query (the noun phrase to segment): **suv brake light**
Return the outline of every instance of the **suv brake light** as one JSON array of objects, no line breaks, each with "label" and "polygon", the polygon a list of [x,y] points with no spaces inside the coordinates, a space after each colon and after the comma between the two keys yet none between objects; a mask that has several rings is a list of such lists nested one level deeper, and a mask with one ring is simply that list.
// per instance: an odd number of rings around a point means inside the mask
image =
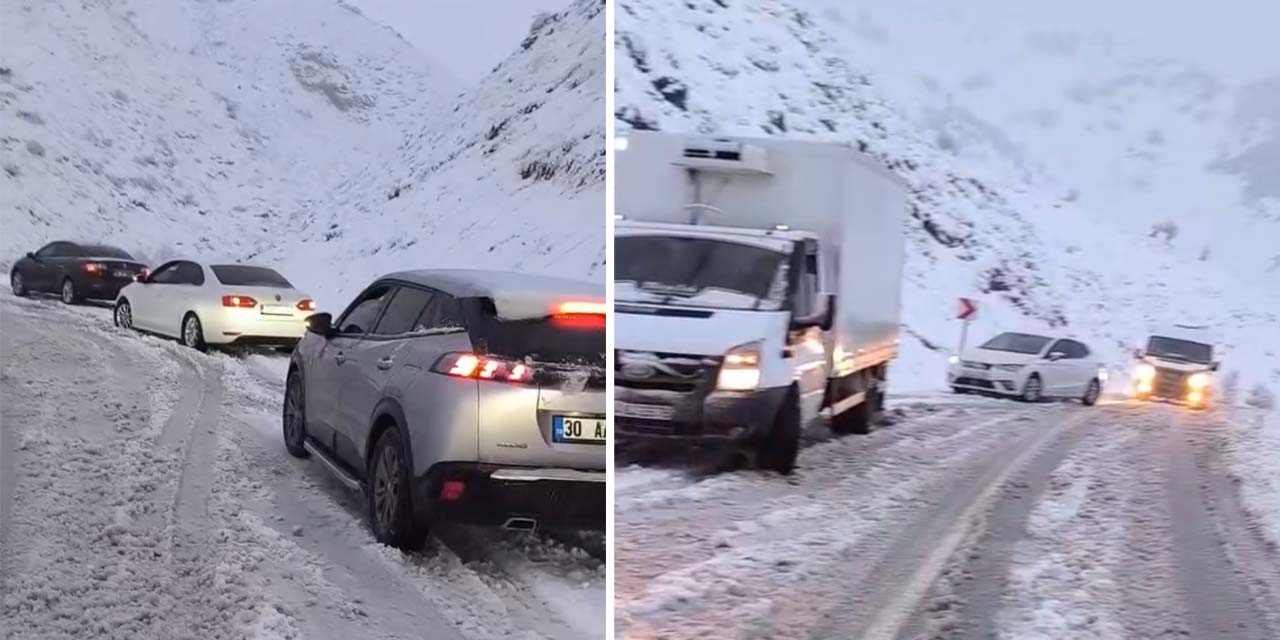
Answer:
[{"label": "suv brake light", "polygon": [[527,383],[532,380],[534,369],[530,366],[522,363],[496,358],[483,357],[470,353],[448,353],[441,357],[432,369],[434,372],[456,377],[514,383]]},{"label": "suv brake light", "polygon": [[224,307],[245,308],[253,308],[257,306],[257,301],[253,298],[246,296],[228,295],[230,296],[222,296],[222,304]]},{"label": "suv brake light", "polygon": [[563,327],[579,329],[596,329],[605,327],[607,307],[605,303],[594,301],[567,301],[559,304],[551,319],[553,323]]}]

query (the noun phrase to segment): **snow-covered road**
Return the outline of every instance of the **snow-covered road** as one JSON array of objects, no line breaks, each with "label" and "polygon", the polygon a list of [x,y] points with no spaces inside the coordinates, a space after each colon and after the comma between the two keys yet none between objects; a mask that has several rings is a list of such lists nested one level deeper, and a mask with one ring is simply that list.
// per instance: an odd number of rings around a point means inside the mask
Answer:
[{"label": "snow-covered road", "polygon": [[1109,402],[1092,409],[1073,403],[1030,406],[1006,401],[942,396],[899,401],[904,410],[895,423],[868,436],[823,440],[802,450],[798,473],[790,478],[745,471],[698,479],[673,470],[631,468],[618,471],[616,507],[616,623],[620,638],[996,638],[1024,640],[1059,638],[1229,638],[1242,640],[1280,637],[1280,560],[1239,498],[1233,468],[1227,460],[1232,422],[1219,414],[1196,415],[1166,406]]},{"label": "snow-covered road", "polygon": [[0,310],[0,580],[0,636],[13,639],[284,638],[599,638],[603,633],[605,571],[595,543],[592,553],[538,537],[504,532],[442,527],[421,553],[406,554],[375,543],[364,524],[361,502],[314,464],[289,458],[280,441],[278,414],[287,359],[276,355],[199,354],[166,340],[127,333],[111,326],[109,308],[65,307],[55,300],[3,297]]}]

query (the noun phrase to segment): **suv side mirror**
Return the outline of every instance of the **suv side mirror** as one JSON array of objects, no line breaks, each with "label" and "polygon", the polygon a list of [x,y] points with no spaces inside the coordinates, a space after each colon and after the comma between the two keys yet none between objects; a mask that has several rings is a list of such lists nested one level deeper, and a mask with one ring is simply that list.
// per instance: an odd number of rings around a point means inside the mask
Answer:
[{"label": "suv side mirror", "polygon": [[133,276],[132,279],[134,282],[143,283],[147,283],[147,278],[146,274],[138,273]]},{"label": "suv side mirror", "polygon": [[1066,353],[1055,351],[1048,354],[1047,360],[1055,362],[1065,357]]},{"label": "suv side mirror", "polygon": [[327,339],[332,335],[332,317],[330,313],[323,312],[311,315],[306,318],[306,326],[308,331],[321,336]]},{"label": "suv side mirror", "polygon": [[1145,356],[1145,349],[1139,348],[1134,350],[1133,355],[1134,359],[1143,359]]},{"label": "suv side mirror", "polygon": [[1214,371],[1215,372],[1219,370],[1220,366],[1220,362],[1215,361],[1210,364],[1210,371]]}]

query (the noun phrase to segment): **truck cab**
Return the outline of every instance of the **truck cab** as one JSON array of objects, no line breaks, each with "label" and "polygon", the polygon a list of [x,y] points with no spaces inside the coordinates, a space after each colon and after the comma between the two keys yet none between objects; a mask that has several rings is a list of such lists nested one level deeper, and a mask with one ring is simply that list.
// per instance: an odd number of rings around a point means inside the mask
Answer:
[{"label": "truck cab", "polygon": [[892,175],[845,145],[750,139],[705,139],[643,131],[629,136],[618,156],[615,238],[615,425],[619,447],[648,442],[687,448],[715,447],[741,453],[758,466],[788,474],[794,466],[802,427],[828,411],[836,431],[865,432],[879,406],[889,361],[896,353],[905,191]]},{"label": "truck cab", "polygon": [[1147,336],[1145,347],[1135,350],[1132,395],[1139,400],[1157,399],[1182,404],[1194,408],[1204,408],[1212,404],[1214,376],[1220,365],[1214,358],[1214,348],[1206,326],[1174,325]]}]

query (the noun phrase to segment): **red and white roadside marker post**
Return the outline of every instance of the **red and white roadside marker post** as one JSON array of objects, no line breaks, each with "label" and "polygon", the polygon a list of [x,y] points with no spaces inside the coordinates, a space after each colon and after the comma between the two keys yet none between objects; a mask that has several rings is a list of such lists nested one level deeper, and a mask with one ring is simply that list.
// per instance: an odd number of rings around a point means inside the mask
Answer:
[{"label": "red and white roadside marker post", "polygon": [[957,356],[962,355],[966,345],[968,329],[970,322],[977,316],[977,304],[975,300],[968,298],[962,297],[958,299],[958,305],[956,318],[962,321],[959,348],[957,352]]}]

